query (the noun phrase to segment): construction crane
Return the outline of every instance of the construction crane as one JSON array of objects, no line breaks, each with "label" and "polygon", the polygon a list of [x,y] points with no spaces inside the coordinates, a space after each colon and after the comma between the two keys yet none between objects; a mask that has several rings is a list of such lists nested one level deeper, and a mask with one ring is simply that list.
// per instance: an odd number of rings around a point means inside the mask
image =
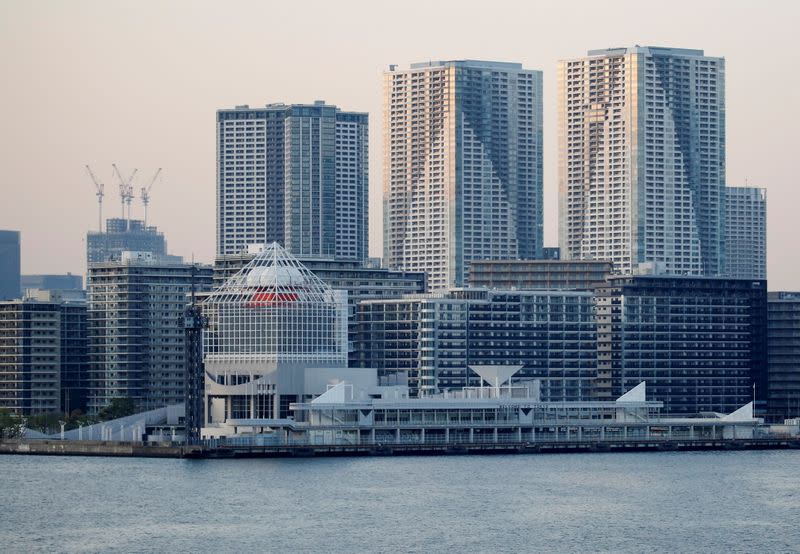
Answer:
[{"label": "construction crane", "polygon": [[150,191],[153,185],[160,174],[163,168],[158,168],[152,179],[147,187],[141,187],[141,199],[143,203],[144,209],[144,227],[147,228],[148,211],[148,207],[150,200]]},{"label": "construction crane", "polygon": [[[127,180],[121,174],[116,164],[112,164],[115,173],[120,182],[119,187],[122,211],[122,219],[130,220],[130,215],[131,203],[134,196],[132,182],[134,177],[139,169],[134,169],[133,171]],[[128,210],[126,219],[125,211],[126,203]]]},{"label": "construction crane", "polygon": [[98,202],[98,207],[99,211],[98,218],[98,231],[102,233],[102,205],[104,194],[104,184],[100,183],[92,171],[88,163],[85,167],[96,188],[96,195]]}]

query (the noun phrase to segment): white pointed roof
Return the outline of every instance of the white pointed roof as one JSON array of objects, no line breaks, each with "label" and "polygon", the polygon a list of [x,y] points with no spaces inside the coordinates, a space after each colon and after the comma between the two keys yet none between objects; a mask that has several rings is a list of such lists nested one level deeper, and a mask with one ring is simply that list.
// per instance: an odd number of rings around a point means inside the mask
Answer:
[{"label": "white pointed roof", "polygon": [[206,301],[207,304],[232,304],[253,302],[252,294],[257,292],[260,296],[255,300],[276,301],[323,302],[330,301],[331,288],[309,270],[279,244],[274,242],[267,245],[245,266],[211,294]]},{"label": "white pointed roof", "polygon": [[508,365],[469,365],[470,369],[476,373],[488,384],[496,387],[502,385],[507,381],[524,366],[521,364],[512,364]]},{"label": "white pointed roof", "polygon": [[739,422],[751,421],[754,419],[753,410],[753,402],[749,402],[749,403],[743,406],[731,413],[723,416],[720,419],[724,421]]},{"label": "white pointed roof", "polygon": [[636,386],[625,393],[616,400],[618,402],[646,402],[646,383],[647,382],[643,381]]}]

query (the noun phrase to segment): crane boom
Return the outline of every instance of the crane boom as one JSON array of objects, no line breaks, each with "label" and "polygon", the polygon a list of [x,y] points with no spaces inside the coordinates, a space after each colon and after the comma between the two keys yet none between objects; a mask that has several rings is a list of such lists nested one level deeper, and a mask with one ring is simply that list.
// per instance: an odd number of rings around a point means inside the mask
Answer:
[{"label": "crane boom", "polygon": [[160,174],[163,168],[158,168],[147,187],[141,187],[141,198],[143,203],[144,209],[144,222],[145,228],[147,225],[148,208],[150,199],[150,191],[153,185]]},{"label": "crane boom", "polygon": [[96,188],[96,196],[98,200],[98,206],[99,210],[98,217],[98,231],[102,232],[102,205],[104,194],[104,184],[98,181],[98,180],[88,164],[86,164],[85,167],[88,173]]}]

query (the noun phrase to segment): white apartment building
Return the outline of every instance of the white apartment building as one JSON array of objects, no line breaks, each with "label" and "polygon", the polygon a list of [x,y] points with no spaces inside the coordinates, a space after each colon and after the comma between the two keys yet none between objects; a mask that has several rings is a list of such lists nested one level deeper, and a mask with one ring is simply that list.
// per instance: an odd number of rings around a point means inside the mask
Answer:
[{"label": "white apartment building", "polygon": [[702,50],[635,46],[591,51],[585,57],[560,61],[558,71],[559,101],[559,236],[562,259],[600,259],[613,261],[616,270],[631,274],[641,262],[652,263],[671,274],[718,275],[724,271],[725,149],[725,59],[705,56]]},{"label": "white apartment building", "polygon": [[539,258],[542,248],[542,76],[540,71],[524,70],[521,64],[462,60],[418,63],[405,70],[392,66],[384,75],[384,262],[392,269],[427,272],[430,290],[465,284],[469,261],[479,259]]},{"label": "white apartment building", "polygon": [[217,111],[217,256],[237,254],[247,250],[248,245],[277,242],[297,256],[361,261],[368,257],[368,117],[366,113],[344,112],[334,106],[318,101],[311,105],[272,104],[262,108],[239,107]]}]

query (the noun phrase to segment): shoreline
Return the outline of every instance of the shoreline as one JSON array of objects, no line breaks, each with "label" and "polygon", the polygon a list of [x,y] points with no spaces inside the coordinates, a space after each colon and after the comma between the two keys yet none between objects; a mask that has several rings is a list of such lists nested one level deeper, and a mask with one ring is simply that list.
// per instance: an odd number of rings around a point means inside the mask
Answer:
[{"label": "shoreline", "polygon": [[0,441],[0,455],[73,456],[209,459],[264,458],[352,457],[375,456],[452,455],[532,454],[563,453],[656,452],[724,451],[800,449],[800,436],[751,439],[685,440],[624,440],[597,442],[586,441],[485,443],[349,445],[286,445],[252,446],[224,445],[215,447],[161,444],[157,445],[145,445],[140,443],[101,441],[38,440],[26,441]]}]

